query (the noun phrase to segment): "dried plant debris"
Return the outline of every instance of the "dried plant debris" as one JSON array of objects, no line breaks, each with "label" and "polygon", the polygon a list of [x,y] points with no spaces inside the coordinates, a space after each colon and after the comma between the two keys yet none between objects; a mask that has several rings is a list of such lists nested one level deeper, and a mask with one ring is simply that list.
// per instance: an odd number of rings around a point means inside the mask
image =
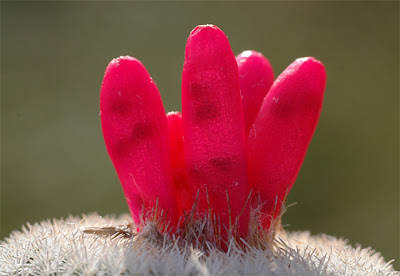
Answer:
[{"label": "dried plant debris", "polygon": [[208,220],[194,222],[185,226],[184,231],[175,234],[161,233],[156,222],[148,222],[143,228],[141,232],[137,233],[129,215],[118,217],[101,217],[96,214],[79,217],[70,217],[64,220],[50,220],[24,226],[21,231],[14,231],[10,236],[0,243],[0,275],[361,275],[400,275],[393,268],[390,262],[386,262],[381,255],[370,248],[352,247],[345,240],[325,235],[312,236],[309,232],[297,232],[289,233],[279,228],[272,243],[268,241],[268,232],[263,236],[258,233],[257,238],[239,242],[233,238],[226,245],[228,250],[221,250],[217,239],[210,232]]}]

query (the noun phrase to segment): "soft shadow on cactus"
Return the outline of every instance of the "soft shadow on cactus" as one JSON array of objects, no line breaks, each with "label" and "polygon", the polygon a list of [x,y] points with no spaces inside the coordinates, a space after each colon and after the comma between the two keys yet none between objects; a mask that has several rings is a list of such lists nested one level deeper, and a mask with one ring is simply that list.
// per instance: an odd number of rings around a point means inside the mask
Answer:
[{"label": "soft shadow on cactus", "polygon": [[141,62],[129,56],[113,59],[106,69],[100,95],[100,116],[106,147],[120,180],[132,217],[100,217],[95,215],[30,225],[21,232],[15,231],[1,245],[0,267],[5,274],[38,275],[60,273],[70,274],[129,275],[165,274],[186,275],[255,275],[400,275],[379,254],[370,249],[352,248],[344,240],[322,235],[313,237],[308,233],[287,233],[282,228],[281,217],[286,210],[286,198],[297,177],[320,116],[326,80],[325,68],[321,62],[312,57],[299,58],[287,67],[275,80],[272,66],[262,54],[252,51],[246,51],[235,57],[225,34],[215,25],[201,25],[191,32],[187,41],[182,76],[182,112],[165,112],[158,88]]}]

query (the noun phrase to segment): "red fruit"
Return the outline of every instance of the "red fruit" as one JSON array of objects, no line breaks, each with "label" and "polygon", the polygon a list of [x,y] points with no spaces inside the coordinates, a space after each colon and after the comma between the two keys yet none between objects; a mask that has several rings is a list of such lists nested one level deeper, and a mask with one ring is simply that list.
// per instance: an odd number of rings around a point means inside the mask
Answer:
[{"label": "red fruit", "polygon": [[[249,193],[246,168],[244,120],[240,92],[238,68],[235,58],[226,36],[218,27],[210,25],[203,25],[195,28],[191,33],[187,41],[182,79],[182,105],[184,144],[184,153],[190,189],[191,200],[193,203],[199,190],[199,200],[197,204],[197,214],[201,216],[210,210],[220,218],[222,230],[234,224],[236,219],[242,211]],[[247,208],[240,217],[238,225],[240,235],[244,236],[247,232],[249,215]],[[229,204],[227,200],[227,191],[229,195]]]},{"label": "red fruit", "polygon": [[187,184],[186,173],[185,168],[183,142],[183,136],[182,115],[178,112],[169,112],[167,115],[169,136],[170,150],[171,155],[172,175],[173,182],[176,190],[177,195],[177,199],[179,214],[182,215],[184,210],[190,210],[192,202],[189,199],[189,188]]},{"label": "red fruit", "polygon": [[107,149],[122,184],[126,199],[135,223],[140,223],[140,217],[143,213],[145,220],[152,209],[156,207],[156,203],[158,198],[158,209],[163,211],[172,225],[176,225],[178,216],[177,212],[176,195],[172,180],[170,163],[167,121],[164,109],[158,89],[143,65],[136,59],[127,56],[117,58],[111,61],[106,70],[100,94],[100,106],[103,134]]},{"label": "red fruit", "polygon": [[244,51],[236,57],[239,72],[240,86],[241,91],[243,108],[245,123],[245,128],[246,138],[248,134],[265,96],[268,92],[274,80],[274,73],[270,62],[260,53],[253,51]]},{"label": "red fruit", "polygon": [[267,215],[263,222],[265,229],[269,228],[271,218],[275,218],[278,214],[287,194],[293,185],[304,159],[307,149],[317,125],[322,106],[326,75],[323,64],[311,57],[298,59],[289,66],[276,80],[264,100],[250,132],[248,139],[248,170],[250,186],[263,203],[262,212]]}]

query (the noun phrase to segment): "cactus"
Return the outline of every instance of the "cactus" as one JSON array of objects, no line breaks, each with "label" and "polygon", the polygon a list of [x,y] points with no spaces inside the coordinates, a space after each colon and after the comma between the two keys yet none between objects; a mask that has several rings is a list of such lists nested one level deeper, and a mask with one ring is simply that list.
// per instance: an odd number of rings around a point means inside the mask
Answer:
[{"label": "cactus", "polygon": [[400,275],[381,256],[370,248],[352,247],[344,240],[325,235],[312,236],[309,232],[285,232],[280,222],[285,210],[286,197],[294,183],[317,125],[322,106],[326,77],[325,69],[322,63],[311,57],[297,59],[274,80],[273,70],[269,62],[262,54],[247,50],[235,58],[225,34],[215,25],[201,25],[192,30],[187,42],[182,77],[182,113],[176,112],[165,113],[158,88],[141,62],[129,56],[113,59],[106,69],[100,95],[101,121],[105,143],[122,185],[131,214],[120,217],[100,217],[95,214],[27,225],[22,231],[15,231],[0,244],[0,275],[221,275]]},{"label": "cactus", "polygon": [[[189,242],[168,233],[161,233],[154,223],[148,223],[139,234],[130,228],[131,219],[129,215],[118,217],[101,217],[95,214],[81,217],[70,217],[66,219],[47,221],[25,226],[22,231],[15,231],[4,241],[0,242],[0,275],[203,275],[333,275],[348,275],[357,276],[376,275],[399,276],[390,263],[386,263],[380,254],[369,248],[351,247],[346,240],[324,235],[312,236],[309,232],[277,233],[277,241],[274,247],[263,248],[249,244],[242,248],[232,239],[229,244],[227,253],[222,252],[211,243],[202,244],[196,235],[191,236]],[[197,227],[196,231],[202,232],[204,225],[200,224],[192,227]]]}]

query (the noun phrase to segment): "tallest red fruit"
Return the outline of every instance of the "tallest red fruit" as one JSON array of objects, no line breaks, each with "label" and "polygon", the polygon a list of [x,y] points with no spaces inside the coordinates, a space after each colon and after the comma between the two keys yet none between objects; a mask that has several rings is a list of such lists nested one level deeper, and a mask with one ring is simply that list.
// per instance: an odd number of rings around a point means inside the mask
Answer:
[{"label": "tallest red fruit", "polygon": [[[237,217],[241,214],[238,225],[239,232],[243,237],[247,232],[249,218],[248,209],[241,213],[249,194],[246,165],[244,120],[240,92],[238,67],[227,37],[218,27],[211,25],[203,25],[195,28],[191,33],[187,41],[182,78],[182,105],[184,148],[184,154],[188,178],[188,185],[191,190],[191,199],[193,203],[199,190],[198,214],[204,214],[210,210],[220,218],[222,227],[228,227],[234,224]],[[229,197],[228,203],[227,193]]]}]

